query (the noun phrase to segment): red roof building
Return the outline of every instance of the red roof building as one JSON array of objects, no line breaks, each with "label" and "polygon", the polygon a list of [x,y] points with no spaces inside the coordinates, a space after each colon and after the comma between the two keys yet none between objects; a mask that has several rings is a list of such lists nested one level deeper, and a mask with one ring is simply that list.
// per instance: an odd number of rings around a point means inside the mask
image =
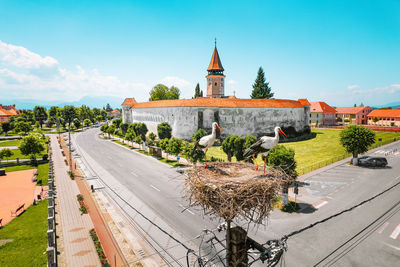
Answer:
[{"label": "red roof building", "polygon": [[216,46],[215,46],[214,50],[209,66],[207,70],[208,71],[208,75],[206,76],[207,82],[207,97],[216,98],[222,98],[225,96],[224,91],[224,82],[225,76],[223,73],[224,69],[221,62]]},{"label": "red roof building", "polygon": [[385,126],[395,126],[400,127],[400,109],[375,109],[367,115],[368,119],[368,125]]},{"label": "red roof building", "polygon": [[6,122],[10,121],[10,118],[19,114],[19,111],[15,109],[15,105],[4,106],[0,104],[0,123],[2,122]]},{"label": "red roof building", "polygon": [[321,126],[328,126],[335,125],[336,121],[336,110],[324,102],[311,102],[310,113],[310,126],[318,127]]},{"label": "red roof building", "polygon": [[337,123],[342,125],[355,124],[359,125],[362,124],[367,124],[367,116],[372,110],[372,108],[368,106],[364,107],[337,107],[336,110],[337,114],[336,112]]}]

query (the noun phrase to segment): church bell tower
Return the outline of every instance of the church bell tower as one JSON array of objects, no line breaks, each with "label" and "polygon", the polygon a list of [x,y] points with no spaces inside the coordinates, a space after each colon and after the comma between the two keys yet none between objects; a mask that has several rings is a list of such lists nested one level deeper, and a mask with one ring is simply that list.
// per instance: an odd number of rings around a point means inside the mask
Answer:
[{"label": "church bell tower", "polygon": [[208,71],[208,75],[206,76],[207,82],[207,97],[215,98],[219,98],[224,97],[225,80],[225,76],[223,73],[224,69],[222,66],[218,53],[216,46],[216,42],[215,41],[215,46],[213,54],[211,60],[210,64],[207,70]]}]

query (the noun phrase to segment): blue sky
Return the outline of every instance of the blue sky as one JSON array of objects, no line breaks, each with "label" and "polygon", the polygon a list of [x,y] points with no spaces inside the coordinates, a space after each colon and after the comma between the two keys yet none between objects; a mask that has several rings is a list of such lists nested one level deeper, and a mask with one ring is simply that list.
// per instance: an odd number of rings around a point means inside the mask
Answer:
[{"label": "blue sky", "polygon": [[139,101],[147,100],[151,87],[158,83],[178,86],[182,92],[182,97],[188,98],[193,95],[196,82],[200,83],[201,89],[206,90],[205,76],[213,49],[215,37],[227,80],[226,94],[249,98],[259,65],[263,67],[276,98],[307,98],[311,101],[324,101],[335,106],[344,106],[363,103],[367,105],[380,105],[400,100],[400,1],[349,1],[168,1],[0,1],[0,99],[17,99],[76,100],[86,95],[99,96],[135,97]]}]

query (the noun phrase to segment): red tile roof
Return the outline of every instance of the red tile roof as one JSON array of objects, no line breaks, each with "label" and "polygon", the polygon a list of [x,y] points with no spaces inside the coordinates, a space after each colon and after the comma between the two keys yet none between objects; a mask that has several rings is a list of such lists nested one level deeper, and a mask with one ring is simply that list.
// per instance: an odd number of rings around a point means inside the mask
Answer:
[{"label": "red tile roof", "polygon": [[298,100],[302,105],[306,105],[311,106],[310,102],[306,99],[298,99]]},{"label": "red tile roof", "polygon": [[360,112],[364,109],[368,107],[337,107],[336,109],[337,113],[354,114],[356,114]]},{"label": "red tile roof", "polygon": [[215,47],[211,60],[210,64],[207,70],[208,71],[224,71],[224,69],[220,60],[218,52],[216,47]]},{"label": "red tile roof", "polygon": [[366,116],[371,117],[387,117],[396,118],[400,118],[400,109],[375,109]]},{"label": "red tile roof", "polygon": [[[168,107],[220,107],[255,108],[268,108],[266,107],[275,108],[303,108],[303,105],[298,101],[292,100],[270,99],[249,99],[227,98],[217,98],[199,97],[195,99],[188,99],[166,100],[155,101],[145,102],[140,103],[133,100],[134,99],[126,99],[122,105],[130,105],[126,103],[130,103],[133,108]],[[132,100],[135,102],[130,102]]]},{"label": "red tile roof", "polygon": [[133,98],[126,98],[122,104],[123,105],[131,106],[137,103],[135,99]]},{"label": "red tile roof", "polygon": [[324,102],[311,102],[311,105],[310,112],[314,112],[329,113],[336,113],[336,110]]}]

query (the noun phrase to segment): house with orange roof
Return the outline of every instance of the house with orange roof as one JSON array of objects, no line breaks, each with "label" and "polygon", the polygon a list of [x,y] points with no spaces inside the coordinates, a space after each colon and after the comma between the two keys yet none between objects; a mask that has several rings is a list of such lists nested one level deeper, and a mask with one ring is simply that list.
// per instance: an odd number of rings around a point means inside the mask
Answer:
[{"label": "house with orange roof", "polygon": [[310,126],[316,127],[323,126],[331,126],[336,124],[336,110],[324,102],[311,102],[310,113],[310,118],[309,120]]},{"label": "house with orange roof", "polygon": [[19,112],[20,111],[16,110],[15,105],[4,105],[0,104],[0,123],[5,122],[11,121],[10,120],[10,118],[19,114]]},{"label": "house with orange roof", "polygon": [[361,106],[357,107],[337,107],[336,110],[336,117],[337,123],[341,125],[356,124],[358,125],[363,124],[367,124],[367,116],[372,110],[372,108],[368,106]]},{"label": "house with orange roof", "polygon": [[368,119],[368,125],[381,126],[393,126],[400,127],[400,109],[375,109],[367,115]]},{"label": "house with orange roof", "polygon": [[207,92],[206,97],[198,97],[194,99],[159,100],[160,101],[138,102],[133,98],[126,98],[122,104],[122,118],[124,123],[144,122],[150,132],[157,134],[157,125],[163,122],[167,122],[172,126],[172,136],[184,139],[191,139],[192,135],[200,128],[211,131],[212,122],[217,122],[222,128],[221,136],[235,135],[244,136],[251,134],[257,137],[273,133],[276,126],[280,126],[289,136],[297,136],[309,131],[310,104],[307,99],[294,100],[274,99],[243,99],[225,95],[224,72],[217,48],[215,46],[209,66],[207,70],[208,74],[206,78],[207,84]]}]

